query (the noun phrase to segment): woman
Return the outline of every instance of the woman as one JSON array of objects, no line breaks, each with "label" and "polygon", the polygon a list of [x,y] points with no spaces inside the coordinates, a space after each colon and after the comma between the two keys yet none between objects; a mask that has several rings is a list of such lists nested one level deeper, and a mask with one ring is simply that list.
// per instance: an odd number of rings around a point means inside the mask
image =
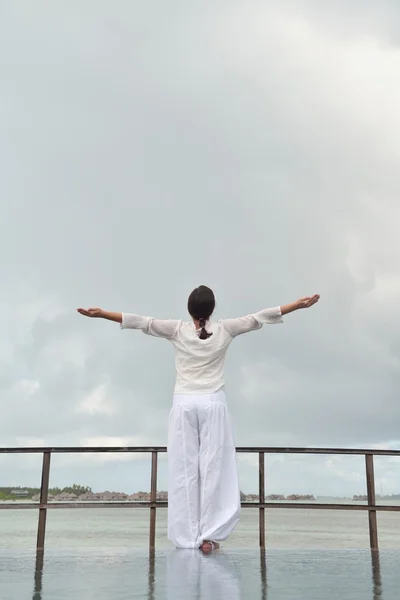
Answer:
[{"label": "woman", "polygon": [[319,295],[303,298],[291,304],[264,310],[241,318],[211,321],[215,306],[215,298],[211,289],[201,285],[190,294],[188,301],[188,310],[193,322],[184,322],[180,320],[159,320],[134,314],[108,312],[98,308],[77,310],[86,317],[101,318],[120,323],[122,329],[138,329],[149,335],[165,338],[174,345],[176,357],[176,383],[169,423],[168,446],[168,537],[177,548],[200,548],[205,552],[209,552],[232,533],[239,520],[240,510],[240,497],[235,448],[224,388],[224,360],[229,345],[236,336],[259,329],[265,324],[282,323],[282,316],[299,309],[310,307],[319,301]]}]

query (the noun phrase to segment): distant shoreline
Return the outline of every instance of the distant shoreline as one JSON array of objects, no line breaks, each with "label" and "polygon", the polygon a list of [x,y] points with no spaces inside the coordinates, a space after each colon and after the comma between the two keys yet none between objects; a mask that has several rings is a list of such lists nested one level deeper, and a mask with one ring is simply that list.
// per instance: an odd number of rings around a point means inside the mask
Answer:
[{"label": "distant shoreline", "polygon": [[[150,493],[146,494],[141,494],[140,498],[136,497],[136,493],[130,496],[123,494],[113,494],[109,495],[97,494],[93,494],[93,497],[64,497],[48,498],[48,503],[69,503],[74,502],[78,503],[115,502],[126,502],[126,504],[140,502],[150,502]],[[341,502],[367,502],[369,499],[362,497],[346,497],[310,496],[294,495],[289,497],[279,498],[267,496],[265,498],[266,503],[316,502],[321,500],[327,502],[331,501],[340,503]],[[39,503],[41,498],[37,495],[32,497],[22,497],[0,498],[0,503]],[[244,503],[258,503],[258,495],[248,495],[240,500]],[[377,497],[376,501],[400,501],[400,498],[381,497]],[[157,502],[168,502],[168,495],[157,495]]]},{"label": "distant shoreline", "polygon": [[[88,487],[79,486],[75,484],[73,486],[62,489],[58,488],[49,489],[48,496],[48,502],[106,502],[110,501],[127,502],[149,502],[151,499],[150,492],[139,491],[132,494],[128,494],[114,491],[94,492]],[[317,496],[313,494],[298,494],[294,493],[289,495],[279,494],[270,494],[265,496],[265,502],[314,502],[318,499],[323,500],[355,502],[368,502],[368,496],[364,494],[350,497],[326,496]],[[39,488],[19,487],[0,487],[0,502],[40,502],[40,492]],[[242,503],[259,503],[259,494],[246,494],[241,491],[240,495]],[[400,500],[400,494],[386,495],[382,495],[376,494],[376,500],[380,501],[384,500],[393,501]],[[165,502],[168,501],[168,491],[158,491],[156,497],[157,501]]]}]

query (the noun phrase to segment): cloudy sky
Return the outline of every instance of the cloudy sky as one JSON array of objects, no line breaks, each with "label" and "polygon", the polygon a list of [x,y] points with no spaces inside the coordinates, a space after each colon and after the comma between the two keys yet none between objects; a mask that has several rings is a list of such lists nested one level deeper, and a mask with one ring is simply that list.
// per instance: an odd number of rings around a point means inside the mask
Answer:
[{"label": "cloudy sky", "polygon": [[[322,3],[318,0],[234,1],[88,0],[47,2],[22,0],[2,6],[0,25],[1,290],[0,387],[0,445],[165,445],[174,379],[173,351],[169,344],[106,322],[85,320],[74,311],[79,306],[94,306],[167,318],[186,318],[186,297],[193,287],[204,283],[216,289],[219,317],[237,316],[320,292],[322,302],[311,310],[286,316],[284,325],[266,328],[234,342],[227,361],[227,387],[238,445],[298,446],[399,447],[400,405],[399,237],[400,81],[400,7],[393,0]],[[363,459],[268,458],[267,491],[344,495],[365,492]],[[54,457],[51,485],[78,483],[130,492],[149,488],[149,461],[141,456]],[[1,458],[1,485],[36,485],[40,479],[40,457],[6,457]],[[376,464],[377,491],[400,492],[400,469],[396,460],[384,459]],[[241,489],[255,492],[258,474],[252,457],[240,457]],[[167,487],[165,460],[160,466],[160,489]]]}]

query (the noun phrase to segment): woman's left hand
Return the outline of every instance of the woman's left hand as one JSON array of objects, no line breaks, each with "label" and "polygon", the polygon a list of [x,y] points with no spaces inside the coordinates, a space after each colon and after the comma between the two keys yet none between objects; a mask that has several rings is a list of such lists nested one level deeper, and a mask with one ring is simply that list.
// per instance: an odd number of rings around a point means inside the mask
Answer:
[{"label": "woman's left hand", "polygon": [[315,295],[308,297],[300,298],[296,303],[299,309],[309,308],[318,302],[320,298],[320,294],[315,294]]}]

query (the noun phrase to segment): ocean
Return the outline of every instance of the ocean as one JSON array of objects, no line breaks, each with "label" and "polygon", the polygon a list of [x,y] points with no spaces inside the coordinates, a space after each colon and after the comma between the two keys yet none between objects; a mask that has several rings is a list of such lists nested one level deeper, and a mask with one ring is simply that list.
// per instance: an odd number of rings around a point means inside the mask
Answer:
[{"label": "ocean", "polygon": [[125,509],[82,509],[48,510],[46,546],[43,562],[35,554],[37,510],[0,510],[0,600],[23,600],[28,597],[37,600],[126,600],[141,598],[151,600],[173,599],[236,600],[242,599],[295,600],[397,600],[400,588],[400,515],[396,513],[378,513],[380,553],[371,553],[369,549],[368,518],[366,513],[351,511],[301,510],[275,509],[266,511],[267,550],[264,554],[258,550],[258,510],[243,508],[241,521],[236,531],[217,553],[205,557],[198,551],[175,550],[166,539],[166,509],[158,509],[156,549],[154,556],[148,550],[149,510],[145,508]]}]

